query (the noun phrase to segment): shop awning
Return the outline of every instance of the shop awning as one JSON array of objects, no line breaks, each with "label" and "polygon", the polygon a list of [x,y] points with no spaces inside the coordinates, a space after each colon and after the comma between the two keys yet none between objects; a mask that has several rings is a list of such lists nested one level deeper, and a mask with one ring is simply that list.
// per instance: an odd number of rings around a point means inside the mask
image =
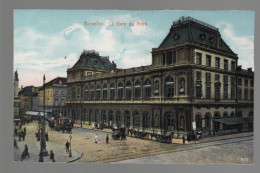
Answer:
[{"label": "shop awning", "polygon": [[229,125],[239,124],[243,124],[253,122],[253,117],[235,117],[233,118],[226,118],[214,119],[213,121]]}]

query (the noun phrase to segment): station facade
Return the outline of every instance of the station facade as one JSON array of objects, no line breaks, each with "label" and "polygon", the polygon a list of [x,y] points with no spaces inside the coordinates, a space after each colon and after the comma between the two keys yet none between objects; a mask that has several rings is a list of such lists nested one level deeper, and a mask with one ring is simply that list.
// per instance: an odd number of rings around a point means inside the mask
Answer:
[{"label": "station facade", "polygon": [[182,17],[173,23],[169,32],[157,49],[152,47],[152,64],[150,65],[126,69],[119,69],[114,62],[110,62],[109,58],[100,56],[96,51],[83,51],[75,65],[71,68],[67,69],[67,110],[68,116],[75,120],[76,123],[85,124],[97,123],[115,127],[123,127],[138,132],[171,135],[177,138],[194,133],[195,128],[205,134],[220,134],[241,131],[253,131],[253,113],[254,73],[251,68],[246,70],[238,65],[238,57],[223,40],[220,33],[217,28],[191,17]]}]

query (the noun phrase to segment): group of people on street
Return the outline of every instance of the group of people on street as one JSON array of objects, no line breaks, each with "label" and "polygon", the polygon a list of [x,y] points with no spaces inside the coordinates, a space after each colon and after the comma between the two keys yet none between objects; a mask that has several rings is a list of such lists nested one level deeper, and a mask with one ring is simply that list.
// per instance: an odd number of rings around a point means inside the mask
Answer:
[{"label": "group of people on street", "polygon": [[25,140],[26,132],[26,128],[25,126],[23,130],[21,126],[17,129],[16,127],[14,130],[14,135],[17,136],[18,136],[19,140],[20,142],[22,138],[23,142]]},{"label": "group of people on street", "polygon": [[[98,134],[96,134],[94,138],[94,141],[96,145],[98,142]],[[110,143],[109,142],[109,134],[107,134],[106,138],[105,141],[106,139],[106,144]]]}]

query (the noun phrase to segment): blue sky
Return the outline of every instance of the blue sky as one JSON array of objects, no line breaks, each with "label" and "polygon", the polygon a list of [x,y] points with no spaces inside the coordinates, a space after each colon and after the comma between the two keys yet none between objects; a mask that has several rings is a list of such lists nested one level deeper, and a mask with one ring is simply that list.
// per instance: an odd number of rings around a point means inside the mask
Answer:
[{"label": "blue sky", "polygon": [[[106,10],[14,10],[14,70],[18,70],[20,80],[18,84],[23,86],[32,85],[38,86],[42,85],[42,77],[45,73],[47,82],[48,81],[58,76],[65,77],[67,68],[72,67],[76,62],[84,49],[97,51],[103,56],[107,56],[116,63],[119,68],[127,68],[151,64],[151,49],[159,46],[159,45],[168,33],[173,21],[177,20],[180,16],[190,16],[219,28],[219,30],[224,40],[239,57],[239,63],[243,68],[254,67],[254,12],[248,11],[176,11],[172,10],[144,11]],[[89,23],[99,22],[106,26],[84,26],[85,21]],[[148,26],[136,26],[137,21],[142,22],[147,22]],[[126,23],[126,26],[117,26],[116,22]],[[134,26],[130,27],[128,22],[133,22]],[[114,26],[108,26],[109,22],[114,24]]]}]

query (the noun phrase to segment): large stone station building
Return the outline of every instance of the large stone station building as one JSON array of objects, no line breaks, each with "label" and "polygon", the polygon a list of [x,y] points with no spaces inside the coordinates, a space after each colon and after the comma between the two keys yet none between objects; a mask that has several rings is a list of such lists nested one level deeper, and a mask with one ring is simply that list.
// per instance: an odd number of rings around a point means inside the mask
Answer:
[{"label": "large stone station building", "polygon": [[254,73],[251,68],[245,70],[238,66],[238,55],[232,51],[222,38],[218,28],[215,27],[190,17],[182,17],[173,23],[168,34],[163,40],[159,47],[152,49],[152,65],[144,66],[126,69],[119,69],[114,62],[111,63],[108,57],[103,57],[94,51],[83,51],[75,65],[67,70],[67,79],[68,91],[67,102],[68,114],[76,123],[85,124],[97,123],[109,126],[123,127],[138,132],[171,135],[176,138],[193,134],[195,129],[201,131],[203,135],[220,134],[241,131],[249,131],[253,130],[253,104],[254,82]]}]

